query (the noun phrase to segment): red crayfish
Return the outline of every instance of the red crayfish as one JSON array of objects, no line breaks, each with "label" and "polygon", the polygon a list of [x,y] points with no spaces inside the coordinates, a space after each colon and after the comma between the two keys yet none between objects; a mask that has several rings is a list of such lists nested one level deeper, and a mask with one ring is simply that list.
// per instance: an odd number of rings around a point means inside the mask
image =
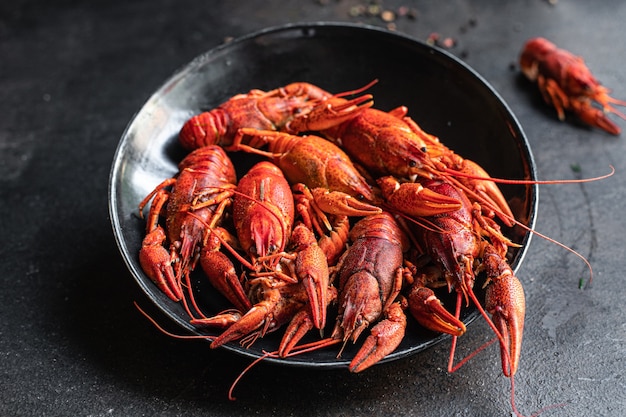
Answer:
[{"label": "red crayfish", "polygon": [[626,102],[611,97],[609,89],[601,85],[588,68],[582,58],[558,47],[546,39],[538,37],[528,40],[524,46],[519,59],[521,71],[529,80],[536,82],[545,101],[555,107],[560,120],[565,120],[565,111],[571,111],[584,123],[595,126],[615,135],[620,135],[621,129],[607,117],[606,113],[613,113],[625,120],[626,116],[612,105],[626,106]]},{"label": "red crayfish", "polygon": [[[203,260],[203,264],[212,265],[207,271],[210,280],[215,277],[214,285],[232,295],[227,296],[235,306],[245,308],[250,305],[240,286],[227,290],[219,275],[228,275],[234,282],[238,281],[228,258],[217,257],[220,240],[209,239],[212,230],[218,227],[227,206],[231,204],[231,199],[236,185],[236,176],[233,164],[220,146],[209,146],[195,150],[183,159],[179,165],[179,173],[177,177],[168,179],[159,184],[139,205],[140,213],[149,201],[154,198],[148,216],[146,236],[143,241],[139,257],[142,268],[151,279],[172,299],[177,301],[183,298],[182,279],[188,277],[200,257],[209,259]],[[166,216],[166,233],[158,223],[159,217],[163,210]],[[168,251],[163,245],[166,240],[170,242]],[[218,268],[222,273],[217,275]]]},{"label": "red crayfish", "polygon": [[353,92],[334,95],[312,84],[301,82],[297,82],[267,92],[255,89],[243,94],[236,95],[212,110],[193,116],[183,126],[179,134],[179,139],[182,146],[189,150],[208,145],[230,146],[241,128],[251,128],[260,130],[291,131],[290,124],[294,119],[300,119],[299,127],[304,130],[317,130],[349,118],[360,111],[360,104],[371,105],[371,96],[361,96],[349,101],[341,99],[341,95],[348,95]]}]

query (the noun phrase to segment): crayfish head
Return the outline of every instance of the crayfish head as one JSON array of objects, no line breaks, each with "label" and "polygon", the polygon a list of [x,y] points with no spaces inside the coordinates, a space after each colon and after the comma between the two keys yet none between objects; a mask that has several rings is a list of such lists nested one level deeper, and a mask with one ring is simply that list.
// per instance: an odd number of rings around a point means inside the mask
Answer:
[{"label": "crayfish head", "polygon": [[395,176],[414,179],[418,177],[423,178],[430,178],[432,172],[436,172],[436,167],[431,157],[427,144],[411,132],[406,132],[400,131],[396,133],[399,136],[407,136],[403,139],[397,138],[397,141],[389,148],[385,157],[384,165],[386,165],[386,171]]},{"label": "crayfish head", "polygon": [[545,62],[545,57],[556,49],[556,46],[545,38],[537,37],[528,40],[522,50],[519,60],[521,70],[528,79],[532,81],[536,80],[539,74],[539,62]]},{"label": "crayfish head", "polygon": [[280,217],[273,217],[269,216],[264,212],[256,212],[251,215],[249,219],[242,224],[248,227],[245,229],[241,228],[238,234],[244,247],[248,248],[249,253],[256,256],[261,257],[269,256],[284,249],[290,228],[289,225],[280,222]]},{"label": "crayfish head", "polygon": [[368,328],[369,324],[377,320],[382,314],[383,305],[377,280],[370,274],[364,271],[360,271],[351,276],[346,283],[342,292],[342,304],[340,307],[342,311],[340,319],[340,326],[343,331],[344,342],[348,340],[355,342],[363,331]]}]

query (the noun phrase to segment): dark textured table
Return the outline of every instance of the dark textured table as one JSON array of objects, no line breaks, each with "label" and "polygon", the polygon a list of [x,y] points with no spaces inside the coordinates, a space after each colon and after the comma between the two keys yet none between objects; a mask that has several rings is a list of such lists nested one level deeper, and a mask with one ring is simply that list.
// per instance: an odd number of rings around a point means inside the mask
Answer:
[{"label": "dark textured table", "polygon": [[[312,1],[69,1],[57,2],[14,0],[0,6],[0,180],[2,229],[0,312],[0,416],[128,416],[361,415],[510,416],[509,381],[501,375],[497,349],[493,346],[451,375],[446,370],[449,346],[446,342],[419,354],[354,375],[344,371],[319,371],[262,364],[251,370],[234,391],[238,401],[227,400],[228,387],[250,361],[225,351],[210,351],[206,342],[176,340],[160,334],[134,309],[135,300],[163,323],[168,323],[141,293],[120,256],[110,226],[107,204],[108,178],[114,151],[127,123],[155,89],[176,70],[196,56],[230,39],[270,26],[299,21],[345,21],[387,26],[379,16],[353,16],[365,2],[344,0]],[[535,237],[519,274],[527,292],[527,315],[523,354],[516,382],[516,401],[521,412],[528,414],[551,404],[566,404],[544,413],[551,416],[626,416],[624,267],[626,188],[626,140],[570,122],[561,123],[520,74],[515,62],[524,40],[541,35],[583,56],[598,78],[619,97],[626,98],[626,47],[623,30],[626,3],[618,1],[477,1],[419,2],[379,1],[384,10],[408,6],[411,16],[396,16],[393,29],[425,41],[433,31],[456,41],[448,51],[463,59],[493,85],[515,113],[530,140],[541,179],[575,178],[604,174],[613,164],[616,176],[597,183],[541,186],[537,230],[579,251],[594,265],[594,283],[584,291],[578,288],[579,279],[589,277],[583,261],[554,244]],[[464,356],[493,337],[488,327],[480,320],[473,323],[458,346]]]}]

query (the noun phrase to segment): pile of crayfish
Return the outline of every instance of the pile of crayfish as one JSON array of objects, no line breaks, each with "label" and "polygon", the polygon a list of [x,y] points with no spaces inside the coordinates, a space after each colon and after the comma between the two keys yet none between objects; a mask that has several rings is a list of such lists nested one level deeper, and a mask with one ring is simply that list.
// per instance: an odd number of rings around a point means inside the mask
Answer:
[{"label": "pile of crayfish", "polygon": [[[270,91],[255,90],[235,96],[214,109],[191,117],[182,127],[178,140],[189,153],[180,163],[178,175],[162,182],[139,204],[140,214],[150,204],[146,219],[146,234],[138,257],[143,270],[169,298],[184,305],[194,326],[219,328],[219,335],[211,340],[211,348],[236,341],[247,347],[268,333],[285,328],[275,355],[283,357],[304,351],[303,336],[320,331],[319,339],[306,345],[306,350],[335,347],[341,356],[344,345],[364,339],[348,368],[354,373],[364,370],[395,350],[403,338],[410,316],[428,330],[450,334],[454,341],[467,330],[459,317],[461,308],[473,303],[493,329],[500,346],[503,373],[512,377],[518,368],[525,315],[524,293],[507,260],[507,253],[519,246],[504,235],[501,228],[517,224],[509,205],[493,179],[475,162],[461,157],[407,116],[407,107],[384,112],[373,107],[373,96],[365,88],[335,95],[309,83],[295,83]],[[209,281],[233,307],[216,315],[206,315],[195,300],[190,276],[199,264]],[[230,156],[235,152],[253,153],[262,159],[238,178]],[[433,290],[442,287],[456,294],[456,308],[448,311]],[[328,317],[336,317],[331,335],[322,335]],[[486,289],[480,301],[475,292],[477,285]]]}]

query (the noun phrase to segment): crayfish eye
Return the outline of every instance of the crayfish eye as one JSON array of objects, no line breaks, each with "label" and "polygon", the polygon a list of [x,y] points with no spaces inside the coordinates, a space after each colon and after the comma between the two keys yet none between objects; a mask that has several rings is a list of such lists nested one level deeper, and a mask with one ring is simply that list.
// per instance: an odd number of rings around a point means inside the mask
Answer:
[{"label": "crayfish eye", "polygon": [[427,149],[426,146],[423,146],[421,149],[421,150],[423,153],[427,153]]},{"label": "crayfish eye", "polygon": [[412,168],[417,166],[417,162],[414,160],[409,160],[408,165]]}]

